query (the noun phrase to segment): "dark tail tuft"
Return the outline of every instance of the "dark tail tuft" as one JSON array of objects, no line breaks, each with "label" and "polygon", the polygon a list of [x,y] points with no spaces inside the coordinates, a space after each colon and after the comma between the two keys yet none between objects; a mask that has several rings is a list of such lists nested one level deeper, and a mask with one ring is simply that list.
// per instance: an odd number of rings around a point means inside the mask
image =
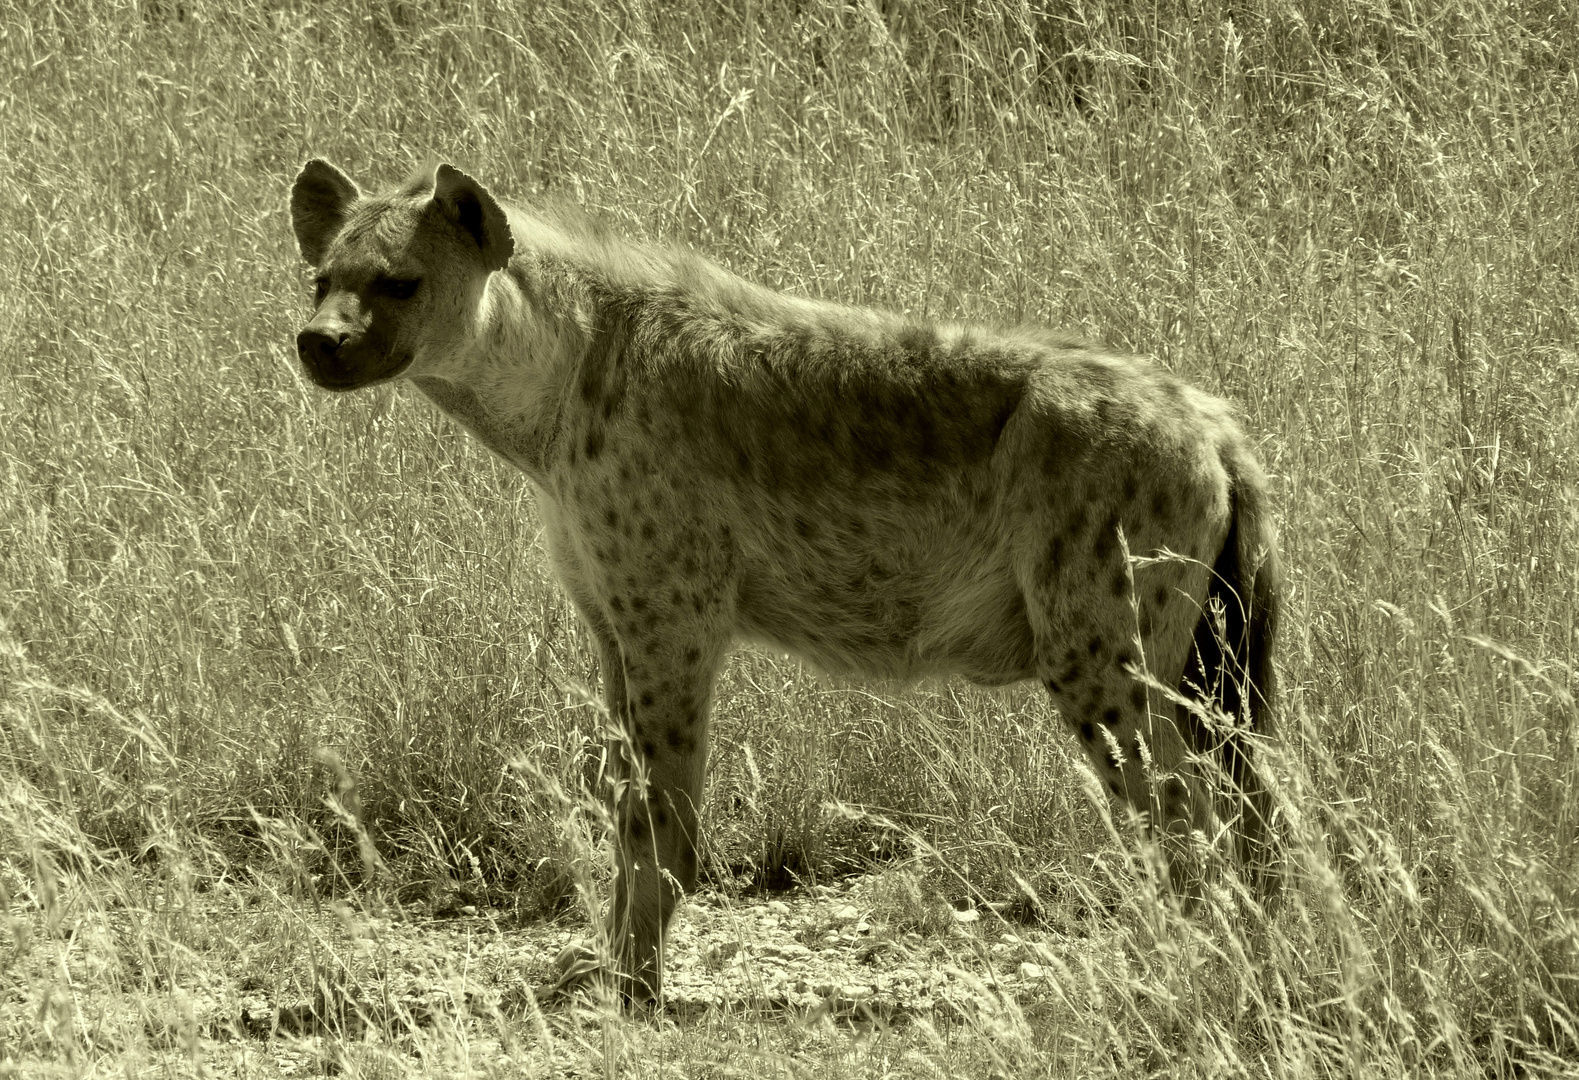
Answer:
[{"label": "dark tail tuft", "polygon": [[1185,736],[1196,753],[1216,756],[1237,790],[1234,795],[1240,820],[1238,843],[1241,862],[1265,891],[1272,883],[1278,844],[1273,826],[1270,794],[1256,767],[1248,733],[1263,738],[1271,736],[1275,677],[1272,660],[1279,604],[1275,545],[1270,527],[1263,517],[1260,485],[1235,481],[1231,496],[1233,502],[1230,528],[1215,563],[1201,620],[1197,623],[1192,653],[1180,692],[1228,718],[1228,725],[1208,724],[1181,707],[1180,711]]}]

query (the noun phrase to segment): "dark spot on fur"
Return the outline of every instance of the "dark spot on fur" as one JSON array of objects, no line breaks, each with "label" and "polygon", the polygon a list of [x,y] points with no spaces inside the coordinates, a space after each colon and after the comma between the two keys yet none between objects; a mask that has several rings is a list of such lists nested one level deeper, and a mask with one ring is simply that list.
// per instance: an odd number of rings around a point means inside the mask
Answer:
[{"label": "dark spot on fur", "polygon": [[1094,741],[1096,737],[1096,731],[1094,725],[1089,721],[1083,721],[1080,725],[1079,730],[1081,739],[1086,743],[1090,743]]},{"label": "dark spot on fur", "polygon": [[604,443],[604,436],[601,427],[595,427],[588,432],[585,443],[585,455],[590,460],[594,459],[601,453]]},{"label": "dark spot on fur", "polygon": [[795,532],[804,540],[810,540],[815,534],[815,525],[803,516],[796,514],[794,521]]},{"label": "dark spot on fur", "polygon": [[1122,670],[1126,665],[1132,665],[1135,661],[1135,657],[1133,651],[1128,648],[1123,648],[1116,653],[1114,659],[1114,664]]},{"label": "dark spot on fur", "polygon": [[1153,602],[1156,607],[1160,609],[1166,606],[1171,596],[1171,591],[1169,587],[1165,586],[1158,586],[1153,595]]},{"label": "dark spot on fur", "polygon": [[657,748],[655,743],[651,739],[642,741],[641,748],[644,757],[650,760],[656,756]]},{"label": "dark spot on fur", "polygon": [[1166,521],[1171,517],[1173,509],[1172,498],[1166,490],[1159,489],[1153,493],[1151,501],[1151,512],[1154,518],[1160,521]]},{"label": "dark spot on fur", "polygon": [[704,595],[700,592],[696,592],[691,595],[691,604],[694,612],[698,614],[703,612],[705,605],[705,600]]},{"label": "dark spot on fur", "polygon": [[1119,709],[1115,707],[1109,707],[1104,712],[1102,716],[1102,720],[1105,725],[1112,726],[1118,724],[1121,718],[1121,713]]},{"label": "dark spot on fur", "polygon": [[619,516],[616,510],[612,508],[607,508],[604,514],[605,522],[609,528],[613,529],[618,527],[620,521]]},{"label": "dark spot on fur", "polygon": [[633,816],[630,820],[628,824],[627,830],[631,839],[638,843],[644,840],[648,832],[646,823],[640,816]]},{"label": "dark spot on fur", "polygon": [[660,829],[666,828],[669,823],[669,818],[668,811],[664,808],[660,806],[655,810],[653,815],[655,826]]},{"label": "dark spot on fur", "polygon": [[1105,762],[1106,766],[1110,771],[1117,772],[1121,772],[1123,763],[1116,751],[1111,746],[1106,750]]},{"label": "dark spot on fur", "polygon": [[666,734],[666,742],[671,750],[679,751],[683,749],[689,751],[690,747],[688,738],[681,727],[671,727]]},{"label": "dark spot on fur", "polygon": [[630,605],[632,611],[639,614],[647,610],[648,606],[647,600],[644,597],[638,596],[631,600]]},{"label": "dark spot on fur", "polygon": [[625,606],[624,601],[617,595],[610,598],[610,609],[617,614],[623,613]]},{"label": "dark spot on fur", "polygon": [[1127,504],[1134,501],[1138,493],[1138,486],[1136,478],[1133,474],[1127,474],[1122,483],[1122,495],[1123,501]]},{"label": "dark spot on fur", "polygon": [[1112,590],[1114,598],[1121,598],[1125,596],[1128,588],[1128,576],[1122,569],[1115,575],[1112,586]]},{"label": "dark spot on fur", "polygon": [[687,649],[684,655],[684,660],[687,666],[694,666],[700,663],[701,653],[699,648],[693,646]]},{"label": "dark spot on fur", "polygon": [[1057,536],[1051,542],[1049,548],[1049,559],[1052,569],[1055,573],[1063,563],[1065,543],[1063,536]]},{"label": "dark spot on fur", "polygon": [[1066,531],[1068,536],[1076,540],[1085,533],[1089,523],[1089,511],[1085,503],[1079,503],[1070,515]]},{"label": "dark spot on fur", "polygon": [[1123,798],[1123,793],[1122,788],[1119,782],[1109,778],[1107,785],[1111,795],[1115,798]]},{"label": "dark spot on fur", "polygon": [[1100,683],[1092,683],[1087,689],[1083,705],[1083,711],[1087,713],[1093,713],[1102,705],[1104,698],[1103,690]]},{"label": "dark spot on fur", "polygon": [[640,530],[643,541],[650,542],[654,541],[656,537],[656,526],[651,520],[647,520],[642,523]]},{"label": "dark spot on fur", "polygon": [[1110,515],[1097,530],[1092,549],[1095,558],[1100,561],[1106,561],[1116,549],[1118,520],[1116,515]]},{"label": "dark spot on fur", "polygon": [[677,607],[683,602],[684,597],[682,591],[677,587],[671,589],[669,599],[671,605]]},{"label": "dark spot on fur", "polygon": [[1148,694],[1146,688],[1141,685],[1137,685],[1131,689],[1131,702],[1132,706],[1136,711],[1144,713],[1148,707]]},{"label": "dark spot on fur", "polygon": [[1087,650],[1090,656],[1095,657],[1102,653],[1106,647],[1101,637],[1093,637],[1088,641]]},{"label": "dark spot on fur", "polygon": [[640,705],[645,708],[650,708],[654,703],[654,696],[652,692],[643,692],[640,696]]}]

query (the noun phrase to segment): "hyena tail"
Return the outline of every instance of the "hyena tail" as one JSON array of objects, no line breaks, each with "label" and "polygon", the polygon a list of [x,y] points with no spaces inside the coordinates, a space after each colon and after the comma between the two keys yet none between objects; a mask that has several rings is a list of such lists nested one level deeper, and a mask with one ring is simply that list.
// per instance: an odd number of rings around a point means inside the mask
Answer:
[{"label": "hyena tail", "polygon": [[1231,462],[1231,526],[1215,562],[1202,615],[1195,629],[1191,661],[1187,667],[1180,693],[1204,706],[1212,721],[1181,708],[1186,736],[1196,753],[1217,759],[1233,786],[1234,809],[1238,817],[1237,844],[1240,863],[1263,894],[1271,892],[1277,882],[1278,841],[1273,822],[1271,795],[1255,762],[1252,741],[1272,736],[1275,678],[1272,657],[1279,612],[1279,595],[1275,532],[1267,514],[1265,482],[1258,467],[1249,462]]}]

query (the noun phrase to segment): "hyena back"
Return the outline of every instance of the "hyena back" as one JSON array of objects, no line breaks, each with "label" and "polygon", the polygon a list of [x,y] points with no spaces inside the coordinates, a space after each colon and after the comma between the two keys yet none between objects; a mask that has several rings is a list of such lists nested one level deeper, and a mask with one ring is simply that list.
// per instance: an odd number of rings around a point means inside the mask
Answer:
[{"label": "hyena back", "polygon": [[421,170],[393,192],[368,197],[330,163],[312,160],[296,180],[290,206],[302,254],[319,269],[317,311],[297,340],[308,377],[334,391],[404,378],[535,483],[553,567],[598,644],[607,707],[627,733],[636,781],[618,806],[617,874],[608,925],[626,991],[640,997],[659,992],[663,931],[679,898],[697,882],[697,833],[713,682],[733,641],[747,638],[798,654],[828,671],[902,679],[954,673],[989,686],[1036,678],[1046,686],[1114,798],[1137,807],[1159,829],[1177,887],[1194,888],[1189,834],[1215,835],[1214,773],[1227,774],[1241,855],[1265,865],[1271,849],[1267,793],[1252,765],[1247,731],[1268,733],[1276,604],[1274,539],[1263,476],[1226,404],[1150,365],[1042,332],[944,324],[784,295],[747,283],[697,256],[622,243],[573,217],[507,206],[449,165]]}]

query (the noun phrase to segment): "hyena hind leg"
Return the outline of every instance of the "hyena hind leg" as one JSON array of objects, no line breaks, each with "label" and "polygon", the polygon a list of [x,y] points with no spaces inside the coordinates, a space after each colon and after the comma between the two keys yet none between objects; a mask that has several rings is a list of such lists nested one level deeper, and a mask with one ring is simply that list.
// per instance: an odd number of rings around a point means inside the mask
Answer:
[{"label": "hyena hind leg", "polygon": [[1079,645],[1065,647],[1066,659],[1043,679],[1056,707],[1077,736],[1110,798],[1139,812],[1162,847],[1173,892],[1187,900],[1199,895],[1205,871],[1190,839],[1195,830],[1212,833],[1214,818],[1212,787],[1190,755],[1188,745],[1173,718],[1175,707],[1136,673],[1138,656],[1132,642],[1110,645],[1096,633]]},{"label": "hyena hind leg", "polygon": [[1200,892],[1206,869],[1191,835],[1198,830],[1210,837],[1215,831],[1213,788],[1176,720],[1176,705],[1158,686],[1176,686],[1188,656],[1198,609],[1186,598],[1204,591],[1204,568],[1182,561],[1157,561],[1138,569],[1125,563],[1123,545],[1117,535],[1092,547],[1093,561],[1080,571],[1067,562],[1052,573],[1027,574],[1027,606],[1036,640],[1038,674],[1062,717],[1077,737],[1110,798],[1139,812],[1162,847],[1173,891],[1187,900]]}]

